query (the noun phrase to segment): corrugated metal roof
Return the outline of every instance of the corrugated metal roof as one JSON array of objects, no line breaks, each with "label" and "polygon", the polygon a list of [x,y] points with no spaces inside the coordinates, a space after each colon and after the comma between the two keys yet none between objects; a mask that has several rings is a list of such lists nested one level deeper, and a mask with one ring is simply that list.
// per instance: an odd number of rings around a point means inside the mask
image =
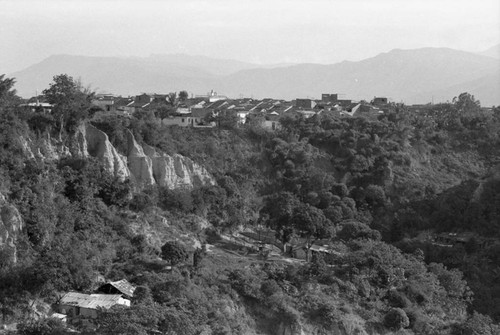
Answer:
[{"label": "corrugated metal roof", "polygon": [[109,282],[110,286],[111,285],[124,294],[130,297],[132,297],[134,292],[136,288],[132,285],[125,279],[124,279],[117,281],[113,282]]},{"label": "corrugated metal roof", "polygon": [[84,308],[92,309],[96,309],[100,307],[108,309],[115,305],[119,304],[123,304],[123,298],[119,295],[97,294],[85,294],[74,292],[68,292],[61,298],[60,303],[62,305],[70,305],[79,307]]}]

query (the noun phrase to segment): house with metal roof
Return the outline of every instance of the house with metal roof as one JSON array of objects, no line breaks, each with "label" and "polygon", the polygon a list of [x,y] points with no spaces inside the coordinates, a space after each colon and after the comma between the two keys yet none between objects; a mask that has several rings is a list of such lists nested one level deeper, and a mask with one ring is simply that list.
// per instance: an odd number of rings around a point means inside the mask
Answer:
[{"label": "house with metal roof", "polygon": [[66,315],[70,321],[90,322],[88,320],[97,318],[98,312],[100,308],[108,309],[114,306],[119,305],[130,307],[130,300],[123,298],[121,294],[86,294],[74,292],[68,292],[62,296],[58,303],[57,312]]},{"label": "house with metal roof", "polygon": [[98,292],[108,294],[120,294],[125,298],[132,298],[135,290],[135,287],[131,284],[125,279],[122,279],[118,281],[109,282],[103,285],[98,288]]}]

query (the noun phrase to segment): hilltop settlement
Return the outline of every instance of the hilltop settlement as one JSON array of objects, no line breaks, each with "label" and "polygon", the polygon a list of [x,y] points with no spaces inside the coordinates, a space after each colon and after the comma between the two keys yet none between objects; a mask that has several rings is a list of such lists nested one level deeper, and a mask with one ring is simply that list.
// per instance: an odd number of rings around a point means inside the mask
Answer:
[{"label": "hilltop settlement", "polygon": [[500,334],[500,229],[500,107],[483,108],[471,93],[463,92],[447,103],[406,106],[381,96],[355,102],[338,93],[322,93],[320,99],[300,98],[290,101],[275,99],[231,98],[213,91],[199,97],[184,92],[123,97],[92,92],[68,75],[58,75],[41,94],[25,101],[16,95],[13,78],[0,78],[0,334],[207,335],[225,334],[454,335]]}]

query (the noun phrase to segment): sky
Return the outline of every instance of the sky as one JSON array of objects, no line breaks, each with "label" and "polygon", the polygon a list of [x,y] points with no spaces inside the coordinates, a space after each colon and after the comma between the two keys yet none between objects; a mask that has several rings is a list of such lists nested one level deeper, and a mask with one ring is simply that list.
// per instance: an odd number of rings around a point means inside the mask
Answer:
[{"label": "sky", "polygon": [[317,63],[330,64],[345,60],[357,61],[397,48],[445,47],[475,52],[483,51],[500,43],[500,0],[244,0],[136,0],[0,0],[0,73],[11,73],[25,68],[55,54],[64,54],[94,56],[133,56],[146,57],[152,54],[182,53],[238,60],[261,64],[294,63]]}]

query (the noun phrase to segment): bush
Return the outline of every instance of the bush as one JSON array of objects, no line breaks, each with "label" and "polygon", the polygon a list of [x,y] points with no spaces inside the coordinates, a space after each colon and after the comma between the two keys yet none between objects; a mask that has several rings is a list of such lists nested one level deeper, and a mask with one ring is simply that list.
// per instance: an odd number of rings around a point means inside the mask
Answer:
[{"label": "bush", "polygon": [[347,241],[353,239],[367,239],[380,240],[381,236],[379,232],[370,228],[369,226],[363,223],[353,220],[343,223],[342,229],[338,232],[337,236],[342,240]]},{"label": "bush", "polygon": [[162,254],[162,259],[170,262],[170,264],[174,266],[180,263],[184,262],[188,259],[189,255],[185,247],[177,242],[170,241],[164,244],[161,249]]},{"label": "bush", "polygon": [[56,318],[44,318],[37,320],[30,320],[23,322],[19,323],[17,327],[18,331],[18,334],[23,335],[60,335],[67,334],[66,328],[64,323],[60,320]]},{"label": "bush", "polygon": [[392,308],[384,317],[384,326],[391,330],[396,331],[400,330],[400,329],[408,327],[410,323],[405,311],[400,308]]},{"label": "bush", "polygon": [[271,279],[269,280],[267,280],[262,283],[260,289],[262,293],[263,293],[265,297],[268,297],[272,295],[277,293],[281,293],[282,291],[280,287],[275,280]]},{"label": "bush", "polygon": [[400,308],[406,308],[410,306],[411,304],[410,300],[403,293],[393,290],[391,290],[388,294],[388,302],[391,307]]}]

